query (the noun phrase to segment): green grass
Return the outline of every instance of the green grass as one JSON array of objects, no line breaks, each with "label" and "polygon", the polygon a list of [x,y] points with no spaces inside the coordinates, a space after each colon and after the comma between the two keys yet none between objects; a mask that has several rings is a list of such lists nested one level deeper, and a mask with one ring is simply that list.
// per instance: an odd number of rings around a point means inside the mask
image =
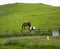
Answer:
[{"label": "green grass", "polygon": [[37,28],[44,28],[42,29],[51,28],[59,28],[60,26],[60,7],[55,7],[42,4],[27,4],[19,3],[21,4],[17,3],[15,4],[1,5],[0,8],[0,31],[3,30],[20,30],[21,28],[22,23],[25,22],[31,22],[31,24],[35,26]]},{"label": "green grass", "polygon": [[[13,37],[9,39],[11,39],[15,41],[13,42],[8,42],[8,40],[9,38],[0,38],[0,43],[2,43],[2,45],[0,45],[0,48],[3,49],[9,49],[7,48],[11,49],[21,49],[19,48],[24,49],[29,49],[29,48],[33,49],[37,48],[35,49],[60,49],[60,36],[49,36],[50,38],[50,40],[48,40],[47,41],[46,36],[26,36],[24,37]],[[14,40],[14,39],[15,39],[16,40]],[[13,47],[14,48],[12,48],[12,47]]]}]

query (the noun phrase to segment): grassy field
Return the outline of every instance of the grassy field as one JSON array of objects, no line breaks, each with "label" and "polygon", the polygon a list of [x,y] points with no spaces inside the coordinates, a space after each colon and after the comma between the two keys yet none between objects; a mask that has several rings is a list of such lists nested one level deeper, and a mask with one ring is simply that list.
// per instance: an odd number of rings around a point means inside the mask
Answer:
[{"label": "grassy field", "polygon": [[[0,38],[0,48],[2,49],[60,49],[60,36],[55,36],[57,37],[53,36],[49,36],[50,40],[48,40],[47,41],[46,36],[27,36],[23,37],[18,37],[6,38]],[[14,48],[12,48],[12,47],[13,47]]]},{"label": "grassy field", "polygon": [[15,4],[1,5],[0,6],[0,31],[3,30],[3,31],[6,30],[20,30],[21,28],[22,23],[25,22],[31,22],[31,24],[37,28],[44,28],[42,29],[51,28],[59,28],[60,26],[60,7],[55,7],[42,4],[27,4],[19,3],[21,4],[17,3]]},{"label": "grassy field", "polygon": [[[32,35],[36,33],[30,33],[30,34],[26,32],[26,34],[24,30],[23,33],[24,31],[23,35],[22,32],[21,33],[19,32],[20,33],[16,32],[19,36],[19,34],[24,36],[24,37],[20,36],[22,37],[15,37],[16,34],[13,33],[15,33],[14,30],[18,30],[16,31],[20,30],[19,31],[21,30],[21,26],[23,22],[31,22],[32,25],[36,27],[36,29],[40,29],[41,27],[41,29],[54,28],[59,28],[60,26],[60,7],[55,7],[42,4],[24,4],[22,3],[18,4],[20,3],[15,3],[15,4],[1,5],[0,6],[0,33],[1,31],[0,36],[3,36],[1,37],[0,38],[0,49],[60,49],[60,36],[55,36],[57,37],[53,36],[49,36],[50,39],[48,41],[46,38],[47,35],[44,34],[48,34],[50,35],[52,34],[45,32],[47,33],[43,33],[42,31],[41,35],[42,35],[43,34],[46,36],[40,36],[40,35],[38,36],[25,36],[24,35],[28,35],[32,34]],[[5,33],[8,33],[4,30],[12,30],[7,32],[9,33],[7,34]],[[7,36],[11,35],[10,36],[10,37]]]}]

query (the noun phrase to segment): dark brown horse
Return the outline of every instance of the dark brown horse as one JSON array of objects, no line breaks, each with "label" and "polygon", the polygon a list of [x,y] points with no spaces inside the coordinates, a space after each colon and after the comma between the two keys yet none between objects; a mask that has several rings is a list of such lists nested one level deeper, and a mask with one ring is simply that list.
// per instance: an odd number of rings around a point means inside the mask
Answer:
[{"label": "dark brown horse", "polygon": [[31,24],[30,22],[24,22],[22,25],[22,29],[26,29],[26,26],[28,26],[30,30]]}]

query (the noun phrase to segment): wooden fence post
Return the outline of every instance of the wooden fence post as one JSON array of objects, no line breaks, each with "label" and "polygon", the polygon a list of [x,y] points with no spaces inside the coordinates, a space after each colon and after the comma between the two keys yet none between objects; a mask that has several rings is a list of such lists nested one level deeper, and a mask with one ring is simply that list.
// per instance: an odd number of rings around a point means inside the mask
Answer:
[{"label": "wooden fence post", "polygon": [[16,33],[14,29],[13,32],[13,36],[16,36]]},{"label": "wooden fence post", "polygon": [[7,37],[8,33],[8,30],[4,31],[7,33],[5,33]]},{"label": "wooden fence post", "polygon": [[59,31],[59,36],[60,34],[60,28],[58,29]]},{"label": "wooden fence post", "polygon": [[51,33],[51,29],[49,28],[48,27],[48,32]]}]

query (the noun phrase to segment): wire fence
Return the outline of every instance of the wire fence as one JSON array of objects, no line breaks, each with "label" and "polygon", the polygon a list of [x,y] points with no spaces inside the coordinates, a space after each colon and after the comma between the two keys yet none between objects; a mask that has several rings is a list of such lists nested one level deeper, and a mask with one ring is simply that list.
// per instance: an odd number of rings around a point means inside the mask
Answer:
[{"label": "wire fence", "polygon": [[29,30],[10,30],[0,31],[0,37],[13,37],[26,36],[48,36],[46,35],[51,36],[52,36],[53,31],[54,32],[56,32],[54,33],[59,32],[59,36],[60,34],[60,28],[56,28],[52,29],[48,28],[49,29],[36,29],[31,31]]}]

